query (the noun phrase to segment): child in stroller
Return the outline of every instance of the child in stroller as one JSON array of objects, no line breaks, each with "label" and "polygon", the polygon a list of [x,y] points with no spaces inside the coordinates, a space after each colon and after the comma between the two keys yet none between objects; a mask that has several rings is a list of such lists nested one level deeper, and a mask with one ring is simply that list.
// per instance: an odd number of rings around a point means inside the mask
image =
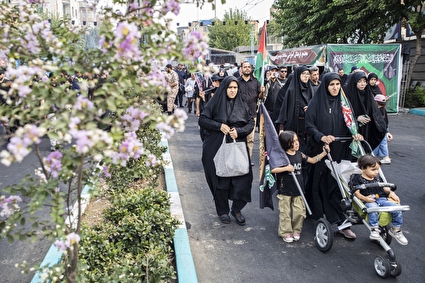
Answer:
[{"label": "child in stroller", "polygon": [[[372,238],[386,251],[388,257],[386,258],[379,255],[375,257],[374,266],[376,272],[380,277],[384,278],[389,275],[396,277],[400,275],[402,271],[401,263],[396,259],[394,251],[389,246],[393,238],[403,245],[407,245],[407,240],[399,229],[402,223],[401,213],[398,212],[411,210],[409,206],[396,203],[399,199],[395,193],[391,192],[395,190],[396,186],[392,183],[388,183],[380,168],[380,160],[370,154],[365,154],[362,144],[358,144],[362,158],[361,156],[356,164],[348,160],[342,160],[338,163],[332,160],[332,156],[328,153],[328,160],[324,160],[326,164],[331,171],[332,176],[337,180],[338,186],[341,191],[342,198],[340,203],[345,215],[346,219],[342,224],[337,227],[332,226],[326,217],[319,219],[316,224],[315,231],[315,242],[316,246],[320,251],[325,252],[329,251],[333,244],[334,233],[346,227],[357,224],[364,224],[372,235],[372,227],[377,233],[373,232]],[[366,199],[372,201],[368,196],[375,194],[375,198],[376,204],[372,202],[365,202]],[[339,137],[338,141],[349,140],[352,138]],[[363,143],[368,146],[369,152],[372,152],[370,145],[364,140]],[[379,213],[379,218],[372,219]],[[389,199],[395,199],[395,201],[390,203]],[[391,222],[393,227],[389,227]],[[375,229],[379,226],[379,230]]]},{"label": "child in stroller", "polygon": [[[379,186],[379,182],[383,182],[382,178],[379,175],[379,170],[381,163],[377,157],[367,154],[360,157],[357,162],[362,172],[361,174],[352,174],[348,185],[351,189],[353,194],[364,203],[367,208],[391,206],[399,206],[400,200],[396,193],[388,187]],[[401,230],[401,226],[403,222],[402,211],[392,211],[392,228],[388,230],[388,233],[402,245],[407,245],[408,241]],[[380,240],[380,232],[378,222],[379,212],[368,212],[369,224],[371,226],[370,239],[375,240]]]}]

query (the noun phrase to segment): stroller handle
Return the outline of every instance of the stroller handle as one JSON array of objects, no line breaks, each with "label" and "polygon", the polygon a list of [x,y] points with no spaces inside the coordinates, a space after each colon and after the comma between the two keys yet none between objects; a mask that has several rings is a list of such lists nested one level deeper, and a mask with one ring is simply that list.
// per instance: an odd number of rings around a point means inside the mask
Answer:
[{"label": "stroller handle", "polygon": [[382,187],[388,187],[393,191],[397,190],[396,189],[396,185],[392,183],[388,183],[376,182],[377,183],[361,184],[354,187],[354,190],[365,189],[365,188]]},{"label": "stroller handle", "polygon": [[350,141],[353,139],[350,135],[350,137],[346,136],[348,137],[344,137],[340,136],[342,137],[335,137],[335,141]]}]

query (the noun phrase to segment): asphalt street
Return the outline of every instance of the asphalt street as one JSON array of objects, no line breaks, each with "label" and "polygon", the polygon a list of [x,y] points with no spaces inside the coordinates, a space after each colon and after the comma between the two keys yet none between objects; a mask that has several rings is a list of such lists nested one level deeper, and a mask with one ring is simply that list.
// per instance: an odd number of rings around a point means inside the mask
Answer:
[{"label": "asphalt street", "polygon": [[[327,253],[320,252],[315,246],[313,237],[315,221],[306,218],[300,242],[286,244],[277,234],[278,217],[277,198],[274,196],[275,210],[259,208],[258,189],[258,134],[254,151],[254,180],[252,188],[252,201],[244,208],[243,213],[248,223],[244,226],[238,226],[233,218],[231,224],[222,224],[216,215],[212,196],[206,182],[201,161],[202,145],[197,124],[197,117],[193,114],[189,114],[185,131],[174,135],[169,141],[169,145],[190,242],[198,279],[200,283],[279,282],[327,282],[331,283],[358,282],[381,282],[381,278],[376,273],[373,264],[375,256],[379,255],[385,257],[386,253],[379,245],[369,240],[367,228],[363,225],[356,225],[352,228],[357,235],[357,240],[347,240],[339,235],[335,235],[333,246]],[[425,245],[422,241],[425,230],[424,220],[425,198],[424,181],[425,171],[424,167],[425,157],[425,117],[408,114],[390,115],[390,131],[395,139],[389,143],[390,155],[392,163],[382,167],[387,180],[398,185],[397,193],[403,204],[410,205],[411,210],[405,212],[403,230],[410,243],[403,247],[394,240],[391,245],[397,259],[402,266],[402,274],[396,278],[388,276],[386,282],[425,282]]]},{"label": "asphalt street", "polygon": [[[35,273],[25,274],[21,274],[21,269],[15,267],[15,264],[20,264],[26,261],[30,267],[39,265],[42,261],[52,243],[52,242],[40,236],[35,242],[25,241],[26,242],[17,241],[11,244],[5,239],[0,239],[0,283],[23,283],[30,282]],[[0,188],[10,185],[18,184],[25,175],[34,175],[34,169],[40,167],[35,154],[30,154],[20,163],[15,163],[8,167],[0,163]],[[46,136],[40,144],[40,150],[43,155],[50,154],[50,143]],[[0,126],[0,151],[6,149],[6,141],[4,138],[4,128]],[[49,211],[46,209],[37,214],[45,219],[49,218]],[[3,195],[1,188],[0,191]]]}]

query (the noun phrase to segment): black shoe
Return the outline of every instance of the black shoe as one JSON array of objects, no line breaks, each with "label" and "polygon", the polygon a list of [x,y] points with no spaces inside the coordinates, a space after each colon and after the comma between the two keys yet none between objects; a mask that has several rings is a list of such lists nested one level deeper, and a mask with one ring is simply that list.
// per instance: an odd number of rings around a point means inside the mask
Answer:
[{"label": "black shoe", "polygon": [[230,219],[229,215],[225,214],[224,214],[219,217],[222,223],[226,224],[230,224]]},{"label": "black shoe", "polygon": [[237,224],[241,225],[242,226],[246,224],[245,221],[245,219],[241,212],[236,213],[232,211],[231,210],[231,214],[236,220]]}]

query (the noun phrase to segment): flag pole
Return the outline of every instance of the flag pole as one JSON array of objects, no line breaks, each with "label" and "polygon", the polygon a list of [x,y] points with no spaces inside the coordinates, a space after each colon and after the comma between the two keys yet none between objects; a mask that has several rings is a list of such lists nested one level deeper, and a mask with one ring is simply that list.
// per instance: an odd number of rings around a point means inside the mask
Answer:
[{"label": "flag pole", "polygon": [[300,186],[298,180],[295,175],[294,172],[291,172],[291,174],[297,187],[302,198],[306,206],[307,212],[308,210],[309,215],[312,215],[311,209],[310,208],[305,197],[301,187]]}]

